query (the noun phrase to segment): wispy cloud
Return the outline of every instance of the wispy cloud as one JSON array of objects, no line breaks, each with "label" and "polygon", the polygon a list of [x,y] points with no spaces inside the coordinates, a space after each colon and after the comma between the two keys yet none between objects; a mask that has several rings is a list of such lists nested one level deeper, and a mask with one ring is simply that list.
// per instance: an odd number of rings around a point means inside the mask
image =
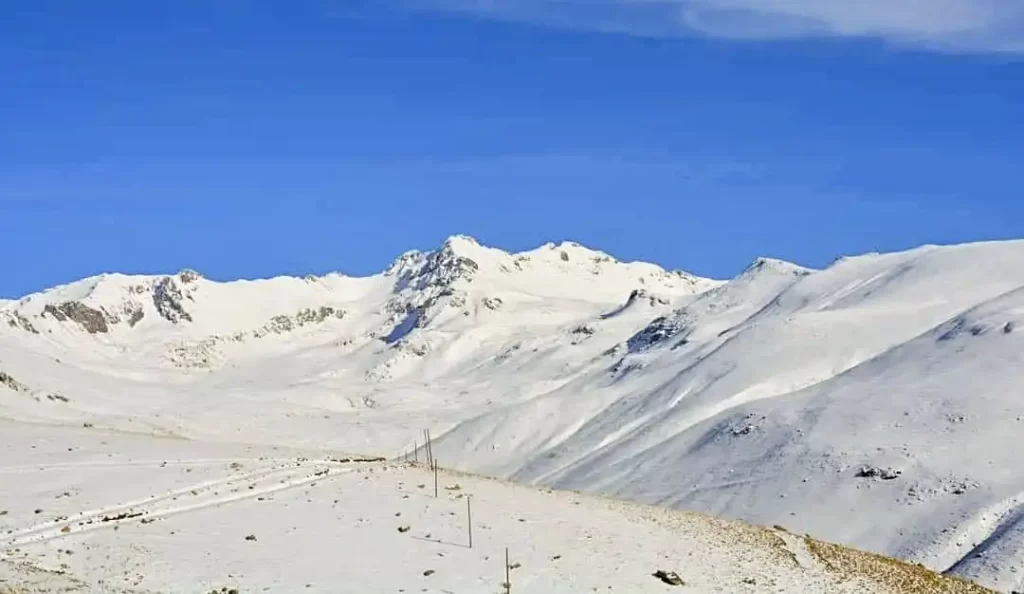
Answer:
[{"label": "wispy cloud", "polygon": [[1024,0],[401,0],[405,6],[468,13],[490,18],[543,23],[578,28],[647,36],[676,36],[699,35],[736,39],[761,40],[837,37],[852,38],[869,38],[938,51],[1024,53]]}]

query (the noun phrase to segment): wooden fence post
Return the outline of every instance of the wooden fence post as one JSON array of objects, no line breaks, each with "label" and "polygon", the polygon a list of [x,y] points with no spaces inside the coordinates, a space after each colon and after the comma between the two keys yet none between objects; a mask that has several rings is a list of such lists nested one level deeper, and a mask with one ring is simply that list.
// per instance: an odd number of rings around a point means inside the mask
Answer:
[{"label": "wooden fence post", "polygon": [[429,430],[428,428],[425,432],[426,439],[428,460],[433,467],[436,463],[432,448],[432,441]]}]

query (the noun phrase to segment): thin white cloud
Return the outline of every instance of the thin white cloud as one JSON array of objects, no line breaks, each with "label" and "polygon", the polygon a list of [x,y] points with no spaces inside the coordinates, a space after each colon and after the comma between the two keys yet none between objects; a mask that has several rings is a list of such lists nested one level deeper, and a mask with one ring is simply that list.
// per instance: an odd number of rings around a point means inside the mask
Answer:
[{"label": "thin white cloud", "polygon": [[869,38],[941,51],[1024,53],[1024,0],[405,0],[405,5],[469,13],[491,18],[544,23],[570,27],[648,36],[674,36],[703,35],[736,39],[789,39],[830,37]]}]

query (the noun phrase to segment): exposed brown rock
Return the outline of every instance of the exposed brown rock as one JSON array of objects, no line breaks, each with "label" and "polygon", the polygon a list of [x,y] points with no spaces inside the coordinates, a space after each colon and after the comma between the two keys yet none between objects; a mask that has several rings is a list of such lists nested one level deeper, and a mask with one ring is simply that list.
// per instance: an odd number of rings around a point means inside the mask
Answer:
[{"label": "exposed brown rock", "polygon": [[91,308],[78,301],[69,301],[55,306],[51,304],[45,305],[42,315],[49,315],[62,322],[69,320],[74,321],[90,334],[105,333],[109,331],[107,316],[103,311]]}]

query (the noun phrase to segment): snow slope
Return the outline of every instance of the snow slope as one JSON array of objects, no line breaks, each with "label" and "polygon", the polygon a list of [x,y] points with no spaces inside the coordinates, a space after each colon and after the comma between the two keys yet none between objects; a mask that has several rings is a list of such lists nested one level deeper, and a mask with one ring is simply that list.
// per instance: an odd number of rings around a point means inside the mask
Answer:
[{"label": "snow slope", "polygon": [[[512,592],[541,594],[604,591],[646,593],[768,592],[898,594],[913,592],[984,594],[982,588],[853,551],[847,551],[780,531],[727,522],[701,515],[630,505],[568,493],[535,490],[459,474],[441,472],[436,497],[431,473],[425,466],[351,461],[350,456],[267,447],[204,443],[107,432],[94,428],[52,427],[0,422],[1,479],[19,484],[19,489],[0,491],[0,592],[50,592],[189,593],[214,591],[343,593],[406,592],[504,592],[506,547]],[[653,573],[674,572],[686,582],[683,588],[666,584]]]},{"label": "snow slope", "polygon": [[646,264],[619,262],[607,255],[569,242],[511,255],[460,235],[431,253],[405,253],[381,275],[358,279],[339,275],[217,283],[189,271],[166,277],[103,275],[0,305],[0,417],[22,421],[82,425],[213,442],[239,442],[399,455],[421,444],[424,428],[434,435],[434,451],[443,465],[520,481],[708,512],[767,525],[780,524],[821,538],[907,559],[1003,590],[1024,589],[1024,471],[1013,459],[1015,440],[1024,426],[1024,400],[1015,395],[1024,371],[1024,242],[993,242],[843,258],[820,272],[777,260],[759,259],[731,281],[708,280]]}]

